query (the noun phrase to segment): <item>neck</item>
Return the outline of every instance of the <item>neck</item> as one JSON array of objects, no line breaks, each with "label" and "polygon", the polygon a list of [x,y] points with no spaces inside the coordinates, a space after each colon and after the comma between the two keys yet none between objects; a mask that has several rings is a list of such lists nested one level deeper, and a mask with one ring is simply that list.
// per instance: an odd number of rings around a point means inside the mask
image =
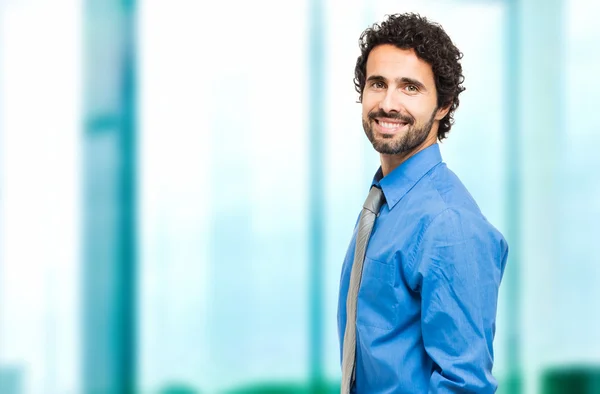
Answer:
[{"label": "neck", "polygon": [[380,158],[382,173],[384,177],[394,170],[411,157],[415,155],[419,152],[431,146],[437,142],[437,133],[430,133],[427,139],[421,144],[412,150],[407,152],[402,153],[393,155],[387,154],[380,154]]}]

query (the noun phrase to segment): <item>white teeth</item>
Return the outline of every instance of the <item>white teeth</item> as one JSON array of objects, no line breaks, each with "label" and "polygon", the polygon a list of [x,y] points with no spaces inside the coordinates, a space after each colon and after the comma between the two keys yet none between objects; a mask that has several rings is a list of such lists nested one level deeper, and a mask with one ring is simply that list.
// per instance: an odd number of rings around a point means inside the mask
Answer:
[{"label": "white teeth", "polygon": [[380,124],[382,127],[391,129],[396,128],[401,126],[402,125],[398,123],[394,123],[380,122]]}]

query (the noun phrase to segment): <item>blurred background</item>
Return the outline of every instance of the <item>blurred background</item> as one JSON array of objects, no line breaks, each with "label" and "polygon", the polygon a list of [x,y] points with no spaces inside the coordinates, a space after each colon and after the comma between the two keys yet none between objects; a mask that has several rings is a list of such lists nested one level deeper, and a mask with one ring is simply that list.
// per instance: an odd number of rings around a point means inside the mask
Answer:
[{"label": "blurred background", "polygon": [[337,393],[340,377],[336,306],[340,269],[355,221],[379,161],[362,130],[359,106],[352,82],[360,32],[389,13],[416,11],[441,24],[464,53],[465,90],[450,137],[441,144],[444,159],[469,188],[488,219],[505,234],[512,249],[500,294],[494,368],[502,393],[600,393],[600,186],[597,119],[600,60],[600,3],[592,0],[415,0],[163,1],[155,0],[0,0],[0,394],[241,393]]}]

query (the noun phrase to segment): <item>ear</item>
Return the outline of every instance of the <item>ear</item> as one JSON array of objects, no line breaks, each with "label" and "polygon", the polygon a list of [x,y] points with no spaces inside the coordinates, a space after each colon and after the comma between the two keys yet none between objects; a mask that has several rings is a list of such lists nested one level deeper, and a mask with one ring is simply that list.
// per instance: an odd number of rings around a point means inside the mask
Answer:
[{"label": "ear", "polygon": [[435,116],[435,120],[439,121],[443,119],[448,113],[450,110],[452,103],[450,103],[445,107],[438,109]]}]

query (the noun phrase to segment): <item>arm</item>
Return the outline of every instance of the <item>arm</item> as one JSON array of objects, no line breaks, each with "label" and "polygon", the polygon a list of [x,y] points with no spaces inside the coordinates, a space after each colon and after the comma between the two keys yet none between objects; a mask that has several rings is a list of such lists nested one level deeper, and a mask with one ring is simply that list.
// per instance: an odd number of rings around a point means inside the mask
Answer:
[{"label": "arm", "polygon": [[507,255],[507,245],[501,235],[484,219],[473,213],[448,209],[438,215],[427,228],[417,248],[415,259],[421,279],[422,314],[421,318],[424,347],[434,364],[429,386],[429,393],[494,393],[498,385],[492,374],[493,358],[493,347],[498,291]]}]

